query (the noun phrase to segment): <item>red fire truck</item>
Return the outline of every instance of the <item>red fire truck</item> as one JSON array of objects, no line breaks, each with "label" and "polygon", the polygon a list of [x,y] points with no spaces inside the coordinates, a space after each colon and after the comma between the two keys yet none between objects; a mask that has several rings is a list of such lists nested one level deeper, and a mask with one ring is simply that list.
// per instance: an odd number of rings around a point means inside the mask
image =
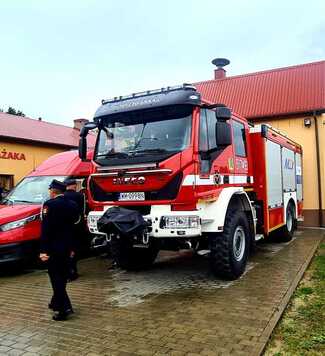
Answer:
[{"label": "red fire truck", "polygon": [[[184,85],[139,93],[103,101],[96,113],[93,123],[88,123],[81,132],[79,151],[80,157],[85,158],[87,132],[95,128],[99,130],[93,159],[95,168],[88,181],[89,199],[93,208],[88,217],[88,226],[92,233],[103,236],[111,245],[114,257],[122,268],[132,269],[151,265],[160,249],[180,249],[186,247],[194,248],[200,254],[209,254],[211,269],[216,275],[229,279],[236,279],[244,272],[248,256],[256,241],[277,231],[278,240],[289,241],[292,237],[297,221],[302,218],[302,147],[288,137],[267,125],[254,126],[222,104],[207,103],[192,85]],[[141,234],[120,234],[116,232],[99,231],[97,223],[102,216],[111,212],[113,207],[122,207],[139,213],[148,224]],[[121,209],[120,214],[124,214],[125,210]]]},{"label": "red fire truck", "polygon": [[62,153],[56,154],[45,161],[30,174],[21,181],[0,203],[0,265],[4,263],[30,260],[38,254],[38,246],[40,235],[40,211],[42,203],[48,198],[48,186],[53,179],[63,180],[68,177],[76,178],[80,189],[84,189],[86,181],[92,169],[91,162],[81,162],[76,151],[69,151]]}]

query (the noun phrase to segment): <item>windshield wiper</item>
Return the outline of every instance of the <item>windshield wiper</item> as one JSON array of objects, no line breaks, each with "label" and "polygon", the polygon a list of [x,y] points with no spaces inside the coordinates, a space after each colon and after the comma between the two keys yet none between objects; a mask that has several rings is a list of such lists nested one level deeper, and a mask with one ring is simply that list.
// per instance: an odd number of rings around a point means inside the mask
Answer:
[{"label": "windshield wiper", "polygon": [[148,148],[149,149],[145,149],[132,151],[129,152],[133,154],[132,155],[142,154],[145,153],[150,153],[148,154],[155,153],[163,153],[170,152],[165,149],[159,148],[150,149]]},{"label": "windshield wiper", "polygon": [[128,153],[120,152],[110,152],[112,153],[108,153],[95,156],[98,157],[113,157],[124,158],[129,157],[129,154]]},{"label": "windshield wiper", "polygon": [[12,206],[13,202],[13,201],[7,198],[4,198],[4,199],[0,201],[0,204],[3,205],[7,205],[11,204]]},{"label": "windshield wiper", "polygon": [[19,200],[13,200],[12,203],[20,202],[23,203],[35,203],[33,201],[23,200],[17,199]]}]

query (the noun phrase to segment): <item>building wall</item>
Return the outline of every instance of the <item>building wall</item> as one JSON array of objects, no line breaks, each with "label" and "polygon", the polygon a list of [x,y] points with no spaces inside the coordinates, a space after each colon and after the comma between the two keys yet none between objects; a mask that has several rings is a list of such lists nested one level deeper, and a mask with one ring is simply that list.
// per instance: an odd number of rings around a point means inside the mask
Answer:
[{"label": "building wall", "polygon": [[22,178],[28,174],[49,157],[57,153],[67,150],[67,148],[61,147],[54,147],[43,145],[19,143],[15,143],[14,141],[5,141],[0,139],[0,177],[2,177],[1,182],[5,180],[3,176],[6,175],[13,175],[13,184],[16,185]]},{"label": "building wall", "polygon": [[[304,225],[309,226],[319,226],[319,192],[317,168],[315,125],[313,116],[299,116],[301,117],[279,118],[268,120],[262,120],[265,122],[285,133],[292,139],[302,145],[303,149],[303,165],[304,209],[304,214],[305,220]],[[323,225],[325,227],[325,113],[316,117],[318,127],[319,137],[320,162],[321,178],[322,205]],[[311,127],[306,127],[304,123],[305,118],[311,118]]]}]

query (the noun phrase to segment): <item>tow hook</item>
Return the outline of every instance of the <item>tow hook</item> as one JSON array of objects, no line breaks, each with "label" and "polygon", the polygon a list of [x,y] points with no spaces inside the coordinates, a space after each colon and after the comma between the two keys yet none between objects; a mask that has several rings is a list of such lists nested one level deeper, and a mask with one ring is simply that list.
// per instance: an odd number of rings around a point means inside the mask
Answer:
[{"label": "tow hook", "polygon": [[96,249],[100,248],[108,246],[107,245],[107,237],[101,236],[95,236],[91,241],[91,249]]},{"label": "tow hook", "polygon": [[149,233],[148,231],[144,231],[142,239],[143,244],[146,245],[149,243]]}]

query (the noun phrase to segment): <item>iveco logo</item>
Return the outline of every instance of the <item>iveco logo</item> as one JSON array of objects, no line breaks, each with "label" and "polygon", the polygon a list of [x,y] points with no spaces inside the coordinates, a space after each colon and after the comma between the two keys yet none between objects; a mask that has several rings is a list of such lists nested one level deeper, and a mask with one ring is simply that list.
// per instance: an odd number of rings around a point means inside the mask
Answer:
[{"label": "iveco logo", "polygon": [[140,184],[144,184],[146,179],[142,176],[136,177],[137,176],[133,176],[129,177],[121,177],[113,178],[113,184],[116,185],[122,185],[135,184],[133,185]]}]

